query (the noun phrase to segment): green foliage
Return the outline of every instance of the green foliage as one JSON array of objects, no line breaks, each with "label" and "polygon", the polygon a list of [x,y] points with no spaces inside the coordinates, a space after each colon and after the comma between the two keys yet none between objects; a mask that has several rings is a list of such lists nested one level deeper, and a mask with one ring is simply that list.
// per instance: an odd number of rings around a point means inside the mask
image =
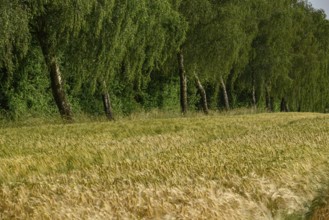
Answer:
[{"label": "green foliage", "polygon": [[9,105],[5,109],[13,119],[18,119],[23,118],[29,116],[47,116],[51,115],[56,112],[54,104],[52,100],[51,94],[49,86],[49,79],[47,74],[47,70],[45,66],[40,60],[42,60],[42,55],[38,49],[31,47],[26,56],[20,63],[20,64],[13,73],[13,78],[9,84],[9,89],[5,92],[8,99],[7,104]]},{"label": "green foliage", "polygon": [[177,74],[178,70],[176,52],[182,48],[188,80],[188,98],[190,110],[200,109],[200,96],[197,92],[191,77],[196,73],[206,89],[209,107],[216,109],[221,106],[221,88],[218,81],[223,78],[233,107],[244,107],[253,104],[252,95],[255,91],[258,108],[265,107],[266,92],[278,111],[282,97],[286,100],[291,110],[312,111],[323,111],[329,107],[329,73],[328,69],[329,57],[329,23],[322,11],[315,10],[306,1],[286,0],[272,1],[268,0],[228,1],[195,0],[186,1],[178,0],[93,0],[89,1],[63,0],[53,0],[14,1],[3,0],[0,4],[0,90],[0,114],[12,115],[15,119],[27,115],[51,114],[55,111],[51,96],[48,60],[55,59],[62,73],[64,88],[75,112],[101,115],[103,110],[101,95],[105,93],[110,94],[114,112],[125,115],[134,112],[154,109],[178,110],[179,102],[179,83]]},{"label": "green foliage", "polygon": [[28,49],[30,37],[30,34],[28,29],[29,15],[24,5],[21,5],[19,0],[2,0],[0,3],[0,41],[0,68],[3,68],[10,73],[11,73],[20,60],[26,53]]}]

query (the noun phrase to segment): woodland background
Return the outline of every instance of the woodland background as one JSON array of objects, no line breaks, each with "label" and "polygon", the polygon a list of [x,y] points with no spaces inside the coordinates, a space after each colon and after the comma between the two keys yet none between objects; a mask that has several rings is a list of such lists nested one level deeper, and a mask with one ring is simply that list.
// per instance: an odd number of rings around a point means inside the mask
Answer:
[{"label": "woodland background", "polygon": [[247,107],[277,111],[302,111],[327,112],[329,107],[329,23],[323,10],[315,10],[307,1],[299,0],[105,0],[79,1],[75,0],[1,0],[0,8],[0,118],[7,119],[61,115],[63,119],[71,121],[78,114],[97,115],[106,115],[108,119],[114,119],[114,115],[128,115],[132,113],[157,109],[165,111],[180,111],[185,114],[189,111],[227,110],[234,108]]}]

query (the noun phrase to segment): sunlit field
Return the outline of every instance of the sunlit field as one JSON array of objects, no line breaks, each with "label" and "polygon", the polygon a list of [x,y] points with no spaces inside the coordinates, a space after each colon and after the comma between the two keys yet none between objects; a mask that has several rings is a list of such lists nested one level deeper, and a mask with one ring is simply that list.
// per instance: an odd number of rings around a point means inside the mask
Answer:
[{"label": "sunlit field", "polygon": [[0,128],[0,219],[229,219],[253,220],[264,219],[304,219],[311,218],[316,209],[321,206],[328,190],[329,180],[329,116],[324,114],[302,113],[275,114],[223,115],[159,118],[145,118],[124,119],[114,122],[108,122],[64,124],[51,124],[17,126],[13,124]]}]

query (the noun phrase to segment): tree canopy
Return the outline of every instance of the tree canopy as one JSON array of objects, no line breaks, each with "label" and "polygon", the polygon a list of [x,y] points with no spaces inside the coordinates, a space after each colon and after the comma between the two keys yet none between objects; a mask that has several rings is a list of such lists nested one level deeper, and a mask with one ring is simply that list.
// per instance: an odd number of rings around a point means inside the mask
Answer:
[{"label": "tree canopy", "polygon": [[65,120],[73,120],[74,113],[102,114],[103,109],[121,114],[128,114],[135,111],[148,110],[154,108],[179,110],[179,97],[186,113],[188,104],[190,110],[202,109],[208,113],[207,104],[214,110],[239,106],[264,108],[270,111],[314,111],[323,112],[329,110],[329,74],[328,70],[329,52],[329,23],[323,11],[314,9],[307,1],[293,0],[232,0],[228,1],[198,0],[93,0],[89,1],[63,0],[33,0],[29,1],[3,0],[0,4],[0,93],[0,116],[16,118],[32,115],[52,114],[58,111]]}]

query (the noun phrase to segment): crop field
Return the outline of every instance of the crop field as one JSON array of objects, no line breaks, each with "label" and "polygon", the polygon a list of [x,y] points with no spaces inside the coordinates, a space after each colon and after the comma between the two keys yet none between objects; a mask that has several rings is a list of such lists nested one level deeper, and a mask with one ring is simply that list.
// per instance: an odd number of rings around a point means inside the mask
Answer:
[{"label": "crop field", "polygon": [[121,119],[115,122],[90,122],[70,124],[59,123],[17,126],[13,124],[0,127],[0,219],[228,219],[254,220],[263,219],[311,219],[327,197],[329,182],[329,116],[324,114],[302,113],[268,113],[243,115],[215,114],[208,116]]}]

